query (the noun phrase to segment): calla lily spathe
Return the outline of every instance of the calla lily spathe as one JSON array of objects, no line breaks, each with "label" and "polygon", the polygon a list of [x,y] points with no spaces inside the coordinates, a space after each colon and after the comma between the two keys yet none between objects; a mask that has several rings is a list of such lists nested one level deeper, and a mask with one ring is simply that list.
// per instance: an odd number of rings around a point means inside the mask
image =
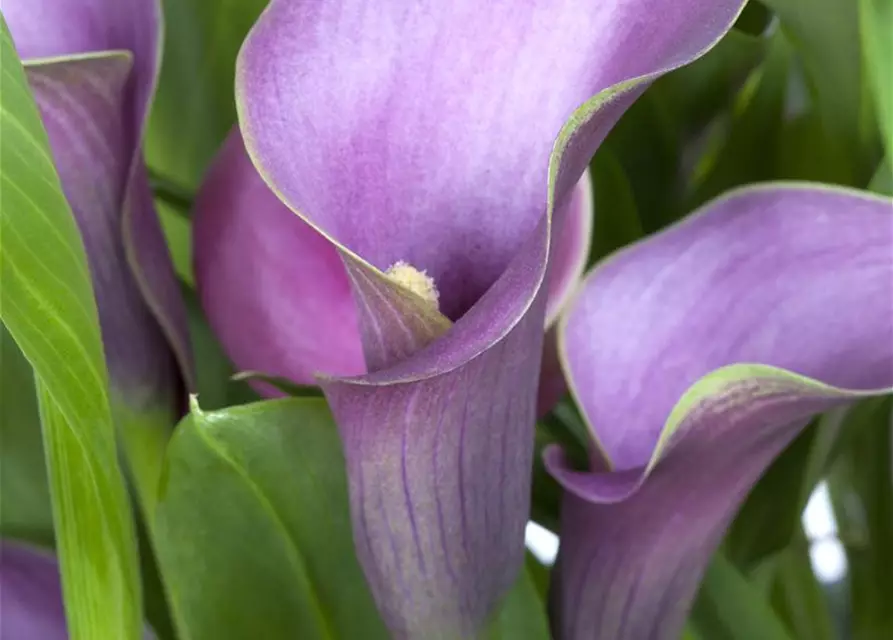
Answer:
[{"label": "calla lily spathe", "polygon": [[[337,421],[346,453],[355,544],[375,599],[395,637],[469,637],[477,633],[517,575],[523,560],[523,533],[528,514],[536,400],[550,281],[562,292],[574,281],[554,274],[583,260],[573,250],[557,252],[570,229],[570,247],[587,244],[574,221],[575,188],[598,145],[623,112],[654,78],[701,55],[729,29],[743,5],[741,0],[546,0],[471,2],[326,0],[273,0],[243,45],[236,75],[241,140],[231,136],[200,200],[196,234],[197,281],[207,314],[238,366],[305,381],[316,371]],[[388,271],[403,263],[434,282],[436,302]],[[304,221],[286,218],[269,191]]]},{"label": "calla lily spathe", "polygon": [[114,406],[120,417],[161,411],[170,427],[185,405],[184,384],[191,368],[185,311],[155,210],[141,151],[144,124],[155,86],[160,53],[161,16],[158,0],[3,0],[0,8],[7,22],[46,127],[55,164],[86,249],[97,304]]},{"label": "calla lily spathe", "polygon": [[561,520],[561,544],[551,596],[554,636],[560,640],[677,639],[706,565],[745,496],[772,461],[814,415],[849,401],[893,391],[893,201],[864,193],[800,184],[753,187],[729,193],[670,229],[610,256],[592,271],[559,326],[559,351],[571,389],[589,424],[592,438],[590,471],[573,471],[558,448],[546,451],[546,465],[565,490]]}]

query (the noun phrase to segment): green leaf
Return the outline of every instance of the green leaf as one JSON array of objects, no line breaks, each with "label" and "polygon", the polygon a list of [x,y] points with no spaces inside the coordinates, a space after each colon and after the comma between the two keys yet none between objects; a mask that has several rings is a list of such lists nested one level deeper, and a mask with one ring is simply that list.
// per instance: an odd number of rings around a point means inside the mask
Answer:
[{"label": "green leaf", "polygon": [[[170,445],[162,496],[156,514],[157,547],[178,624],[185,638],[223,640],[248,638],[367,639],[388,638],[354,554],[343,455],[333,420],[323,399],[288,398],[206,413],[196,406],[179,427]],[[507,597],[488,638],[547,638],[545,615],[532,581],[525,574]]]},{"label": "green leaf", "polygon": [[[596,159],[610,152],[620,164],[629,181],[642,229],[648,233],[654,232],[688,212],[682,202],[684,184],[681,178],[689,172],[689,156],[696,155],[706,127],[728,108],[744,79],[760,62],[765,54],[766,44],[764,40],[734,29],[702,58],[659,79],[626,112],[600,148]],[[601,213],[596,207],[596,224]],[[599,196],[597,183],[594,195]]]},{"label": "green leaf", "polygon": [[[699,132],[710,121],[729,107],[747,77],[758,67],[765,57],[768,48],[766,38],[747,34],[735,28],[730,31],[711,51],[691,64],[680,68],[657,80],[652,90],[666,106],[678,129],[689,135]],[[745,12],[755,13],[751,8],[758,5],[750,3]]]},{"label": "green leaf", "polygon": [[797,50],[803,65],[807,84],[823,138],[836,165],[835,181],[844,184],[863,186],[873,168],[877,135],[872,129],[873,119],[869,117],[871,106],[861,61],[859,30],[858,1],[850,0],[761,0],[777,14],[784,32]]},{"label": "green leaf", "polygon": [[791,640],[783,624],[776,616],[758,588],[746,579],[728,559],[718,552],[708,568],[690,618],[690,623],[697,636],[714,640]]},{"label": "green leaf", "polygon": [[161,225],[171,256],[175,272],[181,281],[191,287],[196,286],[192,267],[192,233],[191,224],[188,215],[188,211],[182,211],[161,198],[156,198],[155,203]]},{"label": "green leaf", "polygon": [[210,160],[236,120],[234,90],[235,60],[242,41],[266,4],[266,0],[164,0],[165,24],[164,55],[158,89],[150,118],[145,147],[148,164],[158,174],[189,191],[194,191],[198,186]]},{"label": "green leaf", "polygon": [[245,381],[233,379],[235,370],[209,325],[195,291],[184,286],[182,290],[187,311],[190,335],[195,356],[198,394],[205,409],[219,409],[230,406],[249,403],[260,399],[259,395],[251,389]]},{"label": "green leaf", "polygon": [[607,148],[619,162],[629,181],[643,230],[647,233],[654,232],[673,220],[674,212],[673,199],[676,194],[681,155],[682,141],[668,107],[652,88],[634,103],[624,114],[609,134],[599,150],[599,154],[604,154]]},{"label": "green leaf", "polygon": [[809,544],[800,528],[796,540],[778,557],[774,583],[772,587],[772,599],[774,607],[794,637],[812,640],[836,640],[836,631],[829,607],[829,601],[813,571],[809,555]]},{"label": "green leaf", "polygon": [[890,159],[893,154],[884,158],[878,167],[876,172],[869,185],[870,190],[883,195],[893,196],[893,164]]},{"label": "green leaf", "polygon": [[770,159],[776,155],[773,147],[777,142],[784,118],[785,94],[791,58],[790,46],[781,34],[776,34],[771,40],[768,56],[763,64],[750,75],[737,97],[723,136],[716,138],[717,146],[704,155],[694,173],[684,209],[690,211],[731,188],[773,178],[776,169]]},{"label": "green leaf", "polygon": [[486,635],[486,640],[546,640],[550,638],[544,606],[533,578],[527,571],[523,571],[518,581],[513,588],[507,595],[493,624]]},{"label": "green leaf", "polygon": [[252,404],[214,412],[204,412],[197,408],[181,423],[169,447],[166,476],[156,516],[157,549],[179,627],[187,638],[220,640],[250,638],[387,638],[353,552],[343,458],[335,426],[323,400],[287,399]]},{"label": "green leaf", "polygon": [[888,155],[893,157],[893,3],[889,0],[859,0],[859,22],[863,55],[869,84],[875,101],[875,108],[882,134],[883,142]]},{"label": "green leaf", "polygon": [[851,409],[846,418],[847,428],[856,434],[850,445],[834,466],[828,480],[831,498],[841,538],[847,553],[849,572],[852,639],[857,640],[879,640],[893,637],[893,573],[890,569],[893,565],[893,397],[863,401]]},{"label": "green leaf", "polygon": [[108,384],[97,314],[84,248],[52,162],[48,140],[4,20],[0,56],[3,83],[0,95],[0,188],[3,192],[0,207],[0,265],[3,283],[0,310],[3,322],[34,369],[53,506],[53,515],[71,638],[78,639],[111,638],[126,640],[140,637],[142,621],[137,557],[131,510],[119,465],[108,397]]},{"label": "green leaf", "polygon": [[540,598],[543,602],[547,602],[550,582],[550,568],[542,564],[537,557],[533,555],[530,551],[527,551],[525,557],[525,568]]},{"label": "green leaf", "polygon": [[594,201],[593,239],[589,260],[592,265],[614,251],[641,238],[643,231],[631,186],[621,165],[612,151],[606,147],[597,153],[590,166],[592,176]]},{"label": "green leaf", "polygon": [[52,511],[41,436],[41,429],[35,392],[33,372],[30,365],[3,325],[0,325],[0,536],[15,538],[46,546],[53,546]]}]

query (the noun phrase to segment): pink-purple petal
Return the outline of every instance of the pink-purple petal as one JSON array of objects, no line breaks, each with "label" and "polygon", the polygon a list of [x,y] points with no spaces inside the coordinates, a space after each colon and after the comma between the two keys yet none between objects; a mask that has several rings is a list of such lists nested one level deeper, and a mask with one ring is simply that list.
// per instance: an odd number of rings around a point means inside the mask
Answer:
[{"label": "pink-purple petal", "polygon": [[893,390],[893,202],[862,193],[805,185],[784,185],[741,190],[707,205],[704,210],[663,233],[618,253],[593,270],[563,323],[563,357],[571,387],[597,438],[598,448],[616,470],[596,473],[571,470],[558,448],[546,452],[546,465],[565,489],[562,517],[562,544],[552,593],[555,636],[561,640],[677,638],[705,566],[744,497],[769,464],[815,414],[856,399]]},{"label": "pink-purple petal", "polygon": [[366,371],[356,309],[349,281],[336,247],[285,207],[262,180],[248,158],[238,132],[234,131],[223,145],[204,182],[194,209],[194,259],[198,293],[212,328],[239,370],[258,371],[307,385],[316,384],[315,373],[337,376],[359,375]]},{"label": "pink-purple petal", "polygon": [[[315,375],[348,376],[366,373],[355,301],[343,262],[334,246],[299,217],[287,209],[263,181],[246,154],[238,131],[232,132],[222,147],[203,183],[193,211],[194,261],[198,292],[212,328],[239,370],[257,371],[307,385],[317,384]],[[585,171],[564,207],[567,213],[563,229],[555,235],[548,291],[547,324],[551,324],[578,284],[583,271],[591,240],[592,218],[592,190],[589,174]],[[555,365],[542,373],[540,413],[546,412],[567,389],[557,361],[554,337],[548,338],[544,354]],[[267,395],[282,395],[268,386],[257,384],[258,390]]]}]

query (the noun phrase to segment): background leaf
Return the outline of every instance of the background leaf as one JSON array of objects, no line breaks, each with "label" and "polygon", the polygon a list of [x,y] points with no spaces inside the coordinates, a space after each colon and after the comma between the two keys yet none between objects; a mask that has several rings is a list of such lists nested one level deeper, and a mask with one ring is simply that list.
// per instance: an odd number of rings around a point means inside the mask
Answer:
[{"label": "background leaf", "polygon": [[776,616],[758,588],[746,579],[728,559],[718,552],[708,568],[690,618],[690,623],[695,633],[699,637],[711,640],[791,640],[784,626]]},{"label": "background leaf", "polygon": [[853,408],[846,417],[846,428],[856,434],[853,441],[835,465],[829,478],[829,487],[840,534],[848,558],[852,639],[857,640],[878,640],[893,637],[893,563],[893,398],[888,397],[863,402]]},{"label": "background leaf", "polygon": [[870,87],[875,100],[875,109],[883,137],[886,153],[893,157],[893,3],[889,0],[859,0],[859,20],[862,49]]},{"label": "background leaf", "polygon": [[4,20],[0,56],[2,87],[0,94],[0,130],[3,142],[0,152],[0,181],[3,187],[0,208],[0,265],[3,284],[0,311],[4,323],[34,369],[53,506],[53,515],[71,638],[113,638],[127,640],[140,637],[142,621],[137,556],[129,502],[118,461],[108,397],[108,381],[92,287],[83,246],[51,160],[48,140]]},{"label": "background leaf", "polygon": [[798,529],[796,539],[784,551],[777,560],[777,568],[772,590],[772,602],[781,619],[784,620],[793,637],[814,640],[835,640],[837,633],[829,607],[828,599],[814,573],[809,554],[809,543],[806,539],[802,529]]},{"label": "background leaf", "polygon": [[834,163],[836,171],[835,182],[864,187],[877,159],[878,136],[873,127],[872,105],[862,64],[859,29],[858,2],[853,0],[762,0],[779,18],[784,32],[798,53],[803,67],[805,81],[815,112],[816,132],[822,139],[821,147]]},{"label": "background leaf", "polygon": [[145,145],[147,161],[150,168],[164,178],[190,192],[197,188],[209,162],[236,119],[234,91],[236,56],[244,38],[266,4],[266,0],[164,0],[165,29],[164,56],[158,88],[151,114]]},{"label": "background leaf", "polygon": [[764,63],[751,73],[738,95],[725,122],[716,123],[726,131],[718,141],[717,149],[708,149],[695,168],[688,188],[689,192],[684,209],[691,211],[733,187],[771,179],[774,175],[775,167],[771,159],[779,154],[776,147],[783,124],[786,87],[788,80],[791,55],[788,43],[781,34],[777,33],[770,39],[769,51]]},{"label": "background leaf", "polygon": [[46,546],[53,546],[52,509],[44,459],[40,422],[31,367],[4,326],[0,324],[0,536],[14,538]]}]

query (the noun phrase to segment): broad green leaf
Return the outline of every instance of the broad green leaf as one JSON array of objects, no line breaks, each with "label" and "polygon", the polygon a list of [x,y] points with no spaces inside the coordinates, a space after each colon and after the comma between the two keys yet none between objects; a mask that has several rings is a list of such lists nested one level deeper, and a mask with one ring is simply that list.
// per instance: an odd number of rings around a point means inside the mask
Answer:
[{"label": "broad green leaf", "polygon": [[[347,499],[347,483],[340,443],[331,415],[322,399],[288,398],[205,413],[194,404],[192,413],[182,422],[171,443],[163,489],[155,523],[160,561],[169,586],[175,614],[185,638],[223,640],[248,638],[367,639],[388,638],[354,554]],[[508,597],[488,638],[547,638],[543,607],[529,578],[524,576]]]},{"label": "broad green leaf", "polygon": [[836,640],[836,630],[830,613],[828,600],[813,571],[809,555],[809,545],[801,529],[795,540],[778,558],[774,582],[772,586],[772,602],[781,619],[784,620],[793,637],[814,640]]},{"label": "broad green leaf", "polygon": [[698,637],[713,640],[791,640],[782,622],[778,619],[758,588],[746,579],[732,563],[719,552],[714,557],[707,571],[690,617],[690,624]]},{"label": "broad green leaf", "polygon": [[41,437],[41,430],[32,369],[16,344],[3,325],[0,325],[0,536],[16,538],[47,546],[53,545],[52,512]]},{"label": "broad green leaf", "polygon": [[158,89],[151,114],[145,145],[146,155],[150,167],[166,179],[190,191],[197,188],[210,160],[236,120],[234,89],[236,56],[244,38],[266,4],[266,0],[164,0],[165,28],[164,55]]},{"label": "broad green leaf", "polygon": [[168,584],[177,625],[186,638],[219,640],[253,638],[387,638],[353,552],[343,460],[335,426],[323,400],[287,399],[252,404],[209,413],[193,405],[192,413],[181,423],[169,447],[167,466],[155,523],[159,559]]},{"label": "broad green leaf", "polygon": [[865,401],[854,407],[846,417],[847,427],[858,434],[834,466],[828,480],[832,502],[841,538],[847,553],[849,573],[852,639],[857,640],[879,640],[893,637],[893,570],[893,489],[893,399],[888,397]]},{"label": "broad green leaf", "polygon": [[0,267],[2,271],[1,319],[34,369],[53,508],[53,515],[71,638],[77,639],[113,638],[123,640],[140,637],[142,622],[138,565],[131,510],[118,460],[108,395],[108,383],[96,308],[83,245],[51,159],[48,140],[4,20],[0,45],[2,88],[0,95],[0,132],[3,142],[0,152]]},{"label": "broad green leaf", "polygon": [[859,20],[862,49],[869,84],[875,100],[875,110],[881,130],[883,142],[888,155],[893,157],[893,2],[889,0],[859,0]]}]

